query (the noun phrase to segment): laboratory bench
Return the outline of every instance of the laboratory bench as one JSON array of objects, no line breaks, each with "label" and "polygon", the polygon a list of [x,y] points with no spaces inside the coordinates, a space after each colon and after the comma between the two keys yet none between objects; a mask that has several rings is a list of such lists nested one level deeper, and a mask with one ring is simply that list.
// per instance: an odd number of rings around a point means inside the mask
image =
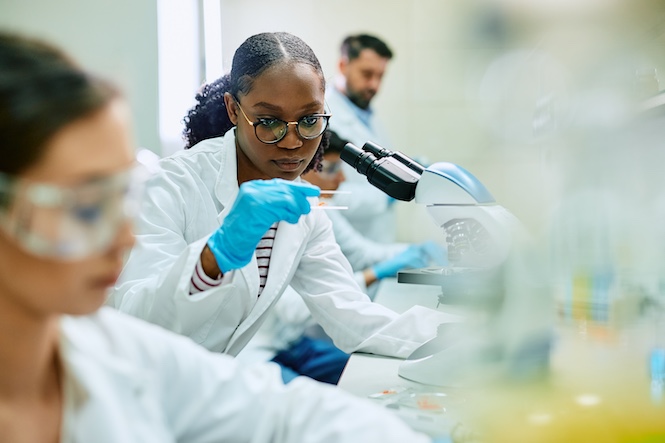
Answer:
[{"label": "laboratory bench", "polygon": [[[393,410],[413,428],[433,436],[447,436],[451,427],[457,422],[450,410],[444,413],[436,409],[434,402],[437,396],[449,395],[453,396],[458,395],[453,389],[427,385],[408,380],[398,375],[398,369],[403,359],[360,353],[353,353],[350,358],[337,385],[342,389],[360,397],[368,398]],[[383,305],[399,313],[403,312],[416,305],[449,311],[448,307],[438,306],[438,295],[442,292],[439,286],[399,283],[392,277],[380,281],[374,301]],[[433,407],[432,412],[418,408],[418,399],[422,407],[423,402]]]},{"label": "laboratory bench", "polygon": [[[341,376],[338,386],[351,393],[363,397],[398,385],[412,387],[420,387],[424,385],[404,379],[397,374],[397,370],[403,359],[360,353],[353,353]],[[420,305],[437,310],[438,296],[442,291],[438,286],[399,283],[393,278],[387,278],[379,282],[379,287],[374,301],[383,305],[399,313],[403,313],[414,305]]]},{"label": "laboratory bench", "polygon": [[[613,433],[635,426],[635,437],[645,432],[665,438],[665,423],[662,419],[665,408],[665,347],[660,346],[652,356],[651,367],[657,364],[658,380],[652,379],[650,384],[645,353],[638,349],[646,346],[649,342],[641,328],[627,329],[620,334],[626,342],[613,341],[609,347],[596,340],[580,341],[579,329],[574,328],[575,339],[566,338],[565,329],[560,331],[557,339],[560,343],[552,355],[550,377],[556,390],[550,392],[552,404],[543,403],[543,407],[550,406],[564,407],[571,413],[568,417],[595,417],[597,428],[591,427],[585,431],[600,439],[596,441],[615,441]],[[465,392],[461,389],[432,386],[410,381],[399,376],[397,371],[403,359],[354,352],[350,357],[337,386],[356,396],[369,399],[390,409],[416,430],[438,437],[447,437],[458,425],[463,429],[456,405],[465,402]],[[455,306],[438,306],[438,295],[442,292],[439,286],[398,283],[396,279],[386,279],[381,281],[374,301],[401,313],[416,305],[455,313]],[[584,362],[604,361],[609,364],[604,371],[588,379],[591,391],[585,392],[586,386],[580,384],[580,378],[586,378],[583,370]],[[595,415],[590,415],[588,402],[594,398],[592,386],[601,394],[598,398],[607,400],[607,407],[596,407]],[[602,384],[596,384],[594,380],[611,379],[610,371],[621,376],[614,380],[619,388],[603,392]],[[558,415],[562,436],[573,429],[577,432],[579,423],[567,422]],[[567,395],[582,391],[585,395]],[[538,397],[531,397],[535,401],[543,401]]]}]

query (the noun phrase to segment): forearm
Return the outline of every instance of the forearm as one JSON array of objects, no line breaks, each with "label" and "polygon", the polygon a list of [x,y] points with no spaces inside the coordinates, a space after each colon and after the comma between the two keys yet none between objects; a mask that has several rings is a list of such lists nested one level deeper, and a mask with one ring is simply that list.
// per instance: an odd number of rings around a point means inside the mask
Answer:
[{"label": "forearm", "polygon": [[372,268],[368,268],[363,271],[363,275],[366,287],[368,287],[372,284],[376,282],[378,279],[373,269]]}]

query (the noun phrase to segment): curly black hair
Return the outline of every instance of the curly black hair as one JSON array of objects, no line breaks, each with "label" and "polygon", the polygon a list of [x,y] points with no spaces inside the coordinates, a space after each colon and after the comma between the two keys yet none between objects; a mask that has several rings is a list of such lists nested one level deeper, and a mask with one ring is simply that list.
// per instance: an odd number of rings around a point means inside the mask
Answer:
[{"label": "curly black hair", "polygon": [[[185,126],[183,133],[186,143],[185,150],[190,148],[203,140],[221,136],[234,126],[228,116],[223,95],[228,92],[235,97],[246,94],[251,90],[254,80],[269,68],[279,63],[302,63],[312,66],[319,75],[325,89],[325,79],[318,59],[310,47],[297,36],[283,32],[257,34],[244,41],[236,51],[233,58],[231,73],[203,86],[196,96],[197,104],[189,110],[184,120]],[[323,157],[323,152],[328,146],[329,134],[324,134],[312,160],[304,172],[314,169],[320,170],[320,162]]]}]

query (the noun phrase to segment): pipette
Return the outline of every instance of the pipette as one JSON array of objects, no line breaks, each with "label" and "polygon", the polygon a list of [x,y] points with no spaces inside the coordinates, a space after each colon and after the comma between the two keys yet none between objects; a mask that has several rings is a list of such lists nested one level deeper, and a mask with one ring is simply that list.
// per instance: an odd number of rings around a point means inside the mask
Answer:
[{"label": "pipette", "polygon": [[[329,210],[347,210],[349,206],[335,205],[329,205],[323,201],[310,201],[311,207],[312,209]],[[321,195],[340,194],[351,194],[351,191],[326,190],[321,190]]]}]

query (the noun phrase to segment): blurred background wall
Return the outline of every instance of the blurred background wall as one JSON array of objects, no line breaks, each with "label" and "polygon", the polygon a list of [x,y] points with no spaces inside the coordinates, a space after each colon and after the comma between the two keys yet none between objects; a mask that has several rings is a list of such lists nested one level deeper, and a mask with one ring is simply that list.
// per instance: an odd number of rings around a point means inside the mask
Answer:
[{"label": "blurred background wall", "polygon": [[0,0],[0,29],[21,32],[46,39],[64,48],[84,66],[113,80],[121,86],[128,96],[133,113],[137,140],[140,145],[158,150],[160,144],[158,128],[159,109],[158,102],[157,13],[156,0],[93,0],[89,1],[81,0]]},{"label": "blurred background wall", "polygon": [[[456,162],[479,174],[480,180],[490,180],[491,169],[479,167],[489,160],[483,156],[487,143],[485,135],[474,128],[474,117],[468,103],[467,78],[475,72],[472,61],[483,56],[486,49],[481,45],[473,46],[457,37],[459,23],[454,14],[454,3],[435,0],[345,0],[322,3],[303,0],[292,0],[279,5],[269,0],[255,0],[249,4],[241,0],[221,0],[221,14],[224,49],[223,63],[226,70],[230,68],[233,51],[247,36],[264,31],[286,31],[298,35],[310,45],[318,56],[329,81],[336,74],[340,43],[347,35],[361,32],[373,34],[385,40],[394,52],[394,57],[388,67],[381,89],[372,106],[389,133],[392,143],[388,148],[430,160]],[[403,241],[415,241],[440,235],[423,208],[413,203],[397,202],[398,238]],[[493,183],[487,183],[492,192],[504,193]]]},{"label": "blurred background wall", "polygon": [[[373,107],[388,129],[392,140],[390,148],[431,161],[448,161],[460,164],[476,175],[502,204],[511,210],[529,227],[542,227],[545,223],[547,194],[557,187],[558,172],[547,169],[553,148],[549,136],[562,127],[574,108],[573,86],[568,67],[577,68],[579,61],[567,58],[567,52],[588,58],[596,56],[585,48],[594,37],[578,34],[587,19],[593,24],[593,14],[601,16],[604,3],[591,0],[561,3],[542,0],[475,1],[401,0],[342,0],[324,4],[303,0],[292,0],[278,5],[269,0],[255,0],[250,4],[241,0],[221,0],[221,13],[224,69],[229,70],[234,49],[247,37],[258,32],[283,30],[294,33],[308,42],[318,56],[329,79],[336,75],[339,45],[347,34],[363,32],[372,33],[387,41],[395,53]],[[660,83],[665,90],[665,17],[661,8],[643,16],[648,18],[637,27],[653,42],[633,59],[625,59],[625,68],[630,71],[641,67],[655,69]],[[441,235],[420,205],[398,202],[398,239],[405,241],[417,241]],[[599,32],[601,44],[623,43],[602,40],[607,37]],[[600,68],[595,74],[600,82],[606,74]],[[569,30],[560,26],[570,20]],[[570,39],[560,37],[570,30]]]},{"label": "blurred background wall", "polygon": [[[546,166],[551,148],[542,136],[560,123],[559,119],[567,110],[566,67],[541,48],[538,40],[515,39],[511,32],[521,32],[520,16],[529,14],[522,3],[555,5],[544,0],[524,3],[520,0],[472,2],[429,0],[337,0],[331,3],[306,0],[254,0],[250,2],[242,0],[93,0],[0,0],[0,26],[47,38],[72,53],[84,65],[117,81],[127,93],[134,115],[138,144],[164,155],[181,148],[182,119],[202,81],[228,71],[234,51],[249,35],[266,31],[289,31],[303,38],[317,53],[329,80],[336,74],[339,43],[349,33],[369,32],[385,39],[395,54],[373,106],[392,136],[391,148],[431,162],[446,161],[457,163],[472,171],[502,203],[530,226],[541,226],[545,213],[539,205],[553,183]],[[397,207],[399,241],[417,241],[441,235],[420,205],[399,202]],[[665,89],[665,15],[652,13],[642,26],[653,44],[643,52],[646,67],[655,68],[661,87]],[[208,61],[215,60],[215,69],[205,69],[205,21],[222,25],[213,38],[222,42],[217,59],[208,54]],[[500,3],[504,10],[513,10],[514,29],[508,31],[496,12]]]}]

